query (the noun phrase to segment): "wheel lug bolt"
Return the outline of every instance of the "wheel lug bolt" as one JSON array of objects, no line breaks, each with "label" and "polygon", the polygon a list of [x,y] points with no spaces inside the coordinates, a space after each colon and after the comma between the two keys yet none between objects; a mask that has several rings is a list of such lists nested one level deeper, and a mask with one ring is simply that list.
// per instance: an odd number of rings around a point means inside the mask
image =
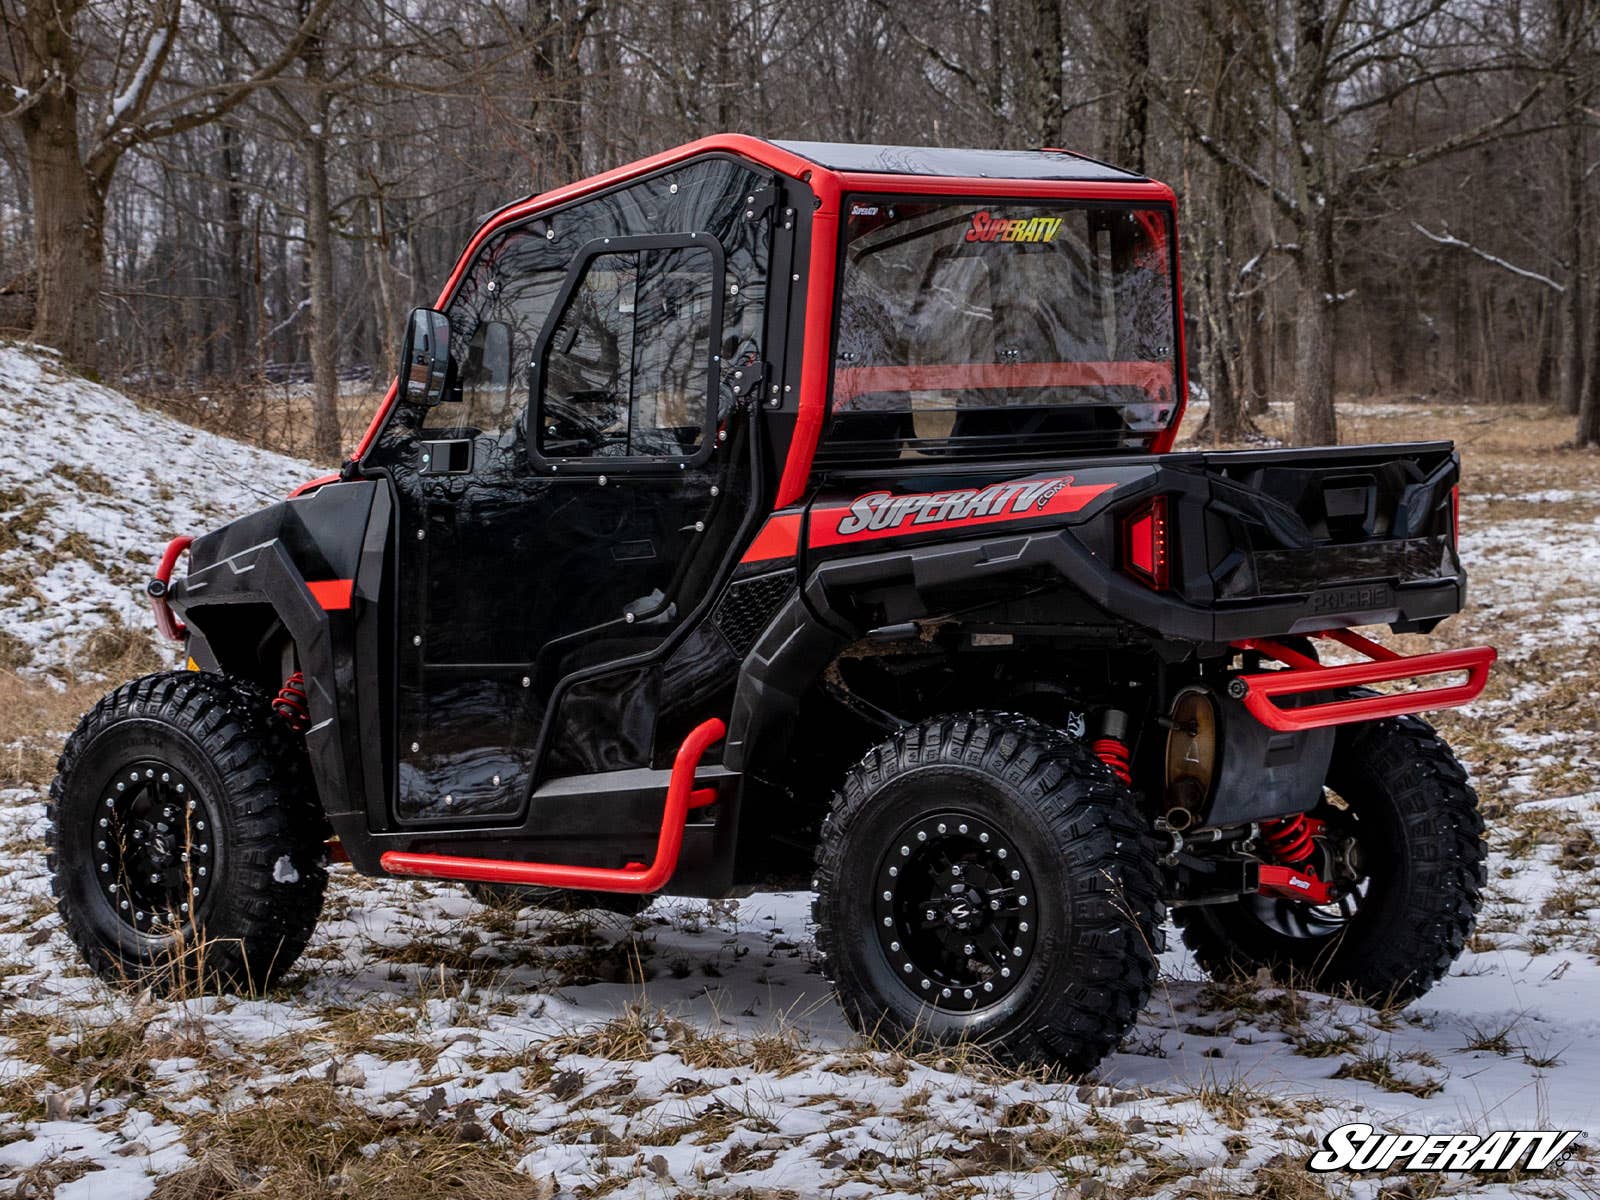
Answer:
[{"label": "wheel lug bolt", "polygon": [[996,852],[998,858],[1003,859],[1007,857],[1007,852],[1005,848],[998,848]]},{"label": "wheel lug bolt", "polygon": [[898,952],[901,948],[899,941],[892,941],[890,945],[891,952]]},{"label": "wheel lug bolt", "polygon": [[161,780],[165,783],[170,782],[170,774],[164,771],[161,775]]},{"label": "wheel lug bolt", "polygon": [[198,874],[203,877],[207,874],[207,869],[204,865],[198,868]]},{"label": "wheel lug bolt", "polygon": [[1023,947],[1014,947],[1012,951],[1014,957],[1020,958],[1023,954]]},{"label": "wheel lug bolt", "polygon": [[901,856],[909,856],[910,850],[909,845],[903,845],[900,849]]},{"label": "wheel lug bolt", "polygon": [[137,921],[144,921],[146,918],[146,914],[142,911],[136,911],[135,916]]},{"label": "wheel lug bolt", "polygon": [[1001,906],[999,900],[991,900],[989,906],[991,910],[998,911]]},{"label": "wheel lug bolt", "polygon": [[149,769],[147,768],[145,772],[145,778],[150,779],[154,778],[155,773],[153,769]]},{"label": "wheel lug bolt", "polygon": [[898,867],[891,866],[888,871],[889,876],[892,878],[898,876]]},{"label": "wheel lug bolt", "polygon": [[181,794],[185,792],[185,784],[181,782],[176,785],[176,791]]},{"label": "wheel lug bolt", "polygon": [[893,924],[893,920],[892,917],[887,916],[883,918],[883,926],[892,928]]},{"label": "wheel lug bolt", "polygon": [[160,875],[154,872],[150,877],[150,883],[159,883],[160,879]]},{"label": "wheel lug bolt", "polygon": [[103,839],[96,842],[97,849],[102,850],[106,850],[106,843]]},{"label": "wheel lug bolt", "polygon": [[1008,967],[1002,967],[999,972],[1003,978],[1009,978],[1011,974],[1011,969]]},{"label": "wheel lug bolt", "polygon": [[1019,896],[1018,901],[1019,906],[1026,907],[1029,902],[1029,898],[1025,895]]},{"label": "wheel lug bolt", "polygon": [[988,843],[990,839],[989,834],[980,832],[979,839],[981,843]]},{"label": "wheel lug bolt", "polygon": [[1025,933],[1030,929],[1028,922],[1021,922],[1019,925],[1019,931]]},{"label": "wheel lug bolt", "polygon": [[925,910],[925,918],[930,921],[938,919],[935,910],[929,910]]},{"label": "wheel lug bolt", "polygon": [[973,991],[969,988],[963,990],[963,997],[968,1000],[973,998]]},{"label": "wheel lug bolt", "polygon": [[203,843],[198,846],[198,852],[202,854],[208,853],[209,849],[208,844]]},{"label": "wheel lug bolt", "polygon": [[1013,869],[1010,873],[1010,878],[1014,881],[1020,880],[1020,870]]},{"label": "wheel lug bolt", "polygon": [[892,891],[885,890],[882,894],[882,899],[885,901],[890,901],[893,897]]},{"label": "wheel lug bolt", "polygon": [[186,901],[180,905],[180,910],[186,914],[189,910],[189,905]]},{"label": "wheel lug bolt", "polygon": [[200,889],[197,887],[192,887],[192,895],[196,897],[200,894]]},{"label": "wheel lug bolt", "polygon": [[945,823],[941,823],[937,825],[937,833],[943,834],[947,832],[947,827]]},{"label": "wheel lug bolt", "polygon": [[109,873],[110,867],[111,866],[107,863],[100,864],[100,869],[101,873]]},{"label": "wheel lug bolt", "polygon": [[129,907],[129,902],[125,899],[121,901],[119,906],[123,910],[127,910]]},{"label": "wheel lug bolt", "polygon": [[138,771],[130,772],[129,781],[137,782],[139,778]]},{"label": "wheel lug bolt", "polygon": [[941,996],[947,998],[951,996],[952,992],[950,988],[946,987],[941,990]]},{"label": "wheel lug bolt", "polygon": [[968,827],[967,824],[963,823],[958,825],[958,832],[965,835],[968,831]]},{"label": "wheel lug bolt", "polygon": [[[118,782],[115,789],[119,792],[125,792],[126,786],[123,782]],[[108,806],[112,803],[108,798]]]},{"label": "wheel lug bolt", "polygon": [[925,831],[921,831],[919,830],[916,835],[918,842],[925,842],[927,839],[927,835]]},{"label": "wheel lug bolt", "polygon": [[958,878],[962,877],[964,868],[959,865],[956,865],[951,867],[951,872],[953,876]]},{"label": "wheel lug bolt", "polygon": [[982,986],[985,993],[994,991],[992,982],[985,982]]},{"label": "wheel lug bolt", "polygon": [[931,988],[931,981],[925,978],[921,980],[920,986],[925,990]]},{"label": "wheel lug bolt", "polygon": [[970,956],[975,952],[975,948],[971,943],[963,945],[963,953]]},{"label": "wheel lug bolt", "polygon": [[101,818],[98,823],[100,828],[109,828],[109,818]]},{"label": "wheel lug bolt", "polygon": [[912,963],[908,963],[904,964],[903,971],[908,974],[912,973],[913,969]]}]

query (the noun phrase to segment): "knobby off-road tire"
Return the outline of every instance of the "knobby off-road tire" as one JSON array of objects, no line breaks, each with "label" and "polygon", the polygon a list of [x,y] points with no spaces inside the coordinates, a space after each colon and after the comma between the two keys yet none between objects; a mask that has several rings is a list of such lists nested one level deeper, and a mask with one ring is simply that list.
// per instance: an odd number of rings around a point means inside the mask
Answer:
[{"label": "knobby off-road tire", "polygon": [[976,712],[924,721],[880,743],[846,776],[819,837],[814,914],[823,967],[854,1027],[866,1034],[923,1045],[968,1040],[1009,1061],[1059,1065],[1077,1073],[1094,1067],[1130,1030],[1154,987],[1163,921],[1154,843],[1128,792],[1084,745],[1031,718]]},{"label": "knobby off-road tire", "polygon": [[104,979],[173,992],[186,989],[260,991],[277,981],[301,954],[318,919],[327,877],[324,862],[325,823],[315,799],[303,745],[273,712],[265,692],[243,680],[196,672],[173,672],[143,677],[110,693],[84,717],[64,748],[50,792],[48,843],[54,890],[67,931],[95,972]]},{"label": "knobby off-road tire", "polygon": [[560,913],[575,913],[590,910],[600,910],[627,916],[637,915],[654,901],[655,895],[645,895],[479,882],[467,882],[465,886],[470,895],[481,904],[491,908],[508,909],[532,908]]},{"label": "knobby off-road tire", "polygon": [[1335,993],[1347,992],[1376,1006],[1403,1004],[1423,994],[1448,971],[1471,935],[1486,878],[1483,824],[1465,769],[1427,721],[1407,716],[1340,727],[1326,786],[1345,808],[1326,799],[1312,814],[1354,833],[1366,875],[1365,892],[1351,899],[1354,911],[1347,916],[1284,900],[1250,897],[1230,903],[1178,909],[1175,916],[1185,943],[1212,977],[1250,976],[1265,968],[1281,981],[1293,980]]}]

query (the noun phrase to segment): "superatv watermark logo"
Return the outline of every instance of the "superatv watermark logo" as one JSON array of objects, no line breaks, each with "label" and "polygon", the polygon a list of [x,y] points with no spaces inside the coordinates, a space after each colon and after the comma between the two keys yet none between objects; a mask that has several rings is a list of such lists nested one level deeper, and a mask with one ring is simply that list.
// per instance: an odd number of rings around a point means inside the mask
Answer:
[{"label": "superatv watermark logo", "polygon": [[966,242],[996,242],[1047,243],[1052,241],[1062,226],[1064,217],[998,218],[985,211],[973,213],[965,238]]},{"label": "superatv watermark logo", "polygon": [[[994,484],[983,488],[896,496],[887,492],[873,492],[859,497],[850,504],[848,513],[838,522],[837,533],[843,536],[895,528],[1005,516],[1019,516],[1034,510],[1046,510],[1053,499],[1074,483],[1072,475],[1035,480]],[[1079,501],[1074,509],[1105,488],[1074,488],[1073,497]]]},{"label": "superatv watermark logo", "polygon": [[1314,1172],[1347,1171],[1429,1171],[1509,1171],[1516,1168],[1529,1172],[1542,1172],[1562,1160],[1578,1137],[1578,1131],[1497,1131],[1485,1135],[1463,1134],[1378,1134],[1370,1124],[1350,1123],[1331,1130],[1322,1140],[1322,1149],[1309,1159],[1308,1166]]}]

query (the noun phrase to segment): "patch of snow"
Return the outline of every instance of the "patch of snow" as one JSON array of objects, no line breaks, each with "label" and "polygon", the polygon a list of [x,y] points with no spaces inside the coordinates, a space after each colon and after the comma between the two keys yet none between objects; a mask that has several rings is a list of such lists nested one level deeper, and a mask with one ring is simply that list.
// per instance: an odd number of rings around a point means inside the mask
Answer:
[{"label": "patch of snow", "polygon": [[0,340],[0,431],[9,452],[0,458],[0,523],[10,535],[0,540],[0,633],[29,660],[24,669],[74,663],[95,633],[112,622],[154,634],[144,587],[167,541],[180,534],[198,534],[272,502],[317,473],[308,463],[208,433],[142,407],[121,393],[73,375],[33,347]]},{"label": "patch of snow", "polygon": [[283,855],[274,863],[273,876],[274,881],[281,884],[291,884],[299,882],[300,875],[287,855]]}]

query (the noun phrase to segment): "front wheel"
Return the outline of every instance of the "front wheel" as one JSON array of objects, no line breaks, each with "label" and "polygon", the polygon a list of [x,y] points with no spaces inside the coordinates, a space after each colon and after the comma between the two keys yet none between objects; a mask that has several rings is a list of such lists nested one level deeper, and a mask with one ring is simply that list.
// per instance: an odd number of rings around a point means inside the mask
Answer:
[{"label": "front wheel", "polygon": [[1324,878],[1338,872],[1354,882],[1339,900],[1327,906],[1268,896],[1248,896],[1229,903],[1181,908],[1174,913],[1185,943],[1212,977],[1249,976],[1264,968],[1281,981],[1301,981],[1324,991],[1347,992],[1376,1005],[1403,1004],[1423,994],[1447,972],[1470,938],[1486,877],[1483,825],[1466,771],[1427,721],[1411,716],[1340,727],[1323,800],[1310,815],[1324,822],[1316,840]]},{"label": "front wheel", "polygon": [[977,712],[912,725],[877,746],[847,775],[824,826],[817,851],[816,941],[846,1014],[859,1031],[925,1044],[970,1040],[1013,1062],[1056,1063],[1073,1072],[1091,1069],[1128,1033],[1153,988],[1162,919],[1153,845],[1128,793],[1081,743],[1026,717]]},{"label": "front wheel", "polygon": [[302,952],[319,916],[325,884],[323,819],[312,794],[302,748],[270,708],[267,694],[240,680],[196,672],[174,672],[140,678],[105,697],[84,717],[63,751],[50,793],[48,841],[54,892],[68,933],[96,973],[107,980],[180,993],[188,988],[264,989],[281,976]]}]

